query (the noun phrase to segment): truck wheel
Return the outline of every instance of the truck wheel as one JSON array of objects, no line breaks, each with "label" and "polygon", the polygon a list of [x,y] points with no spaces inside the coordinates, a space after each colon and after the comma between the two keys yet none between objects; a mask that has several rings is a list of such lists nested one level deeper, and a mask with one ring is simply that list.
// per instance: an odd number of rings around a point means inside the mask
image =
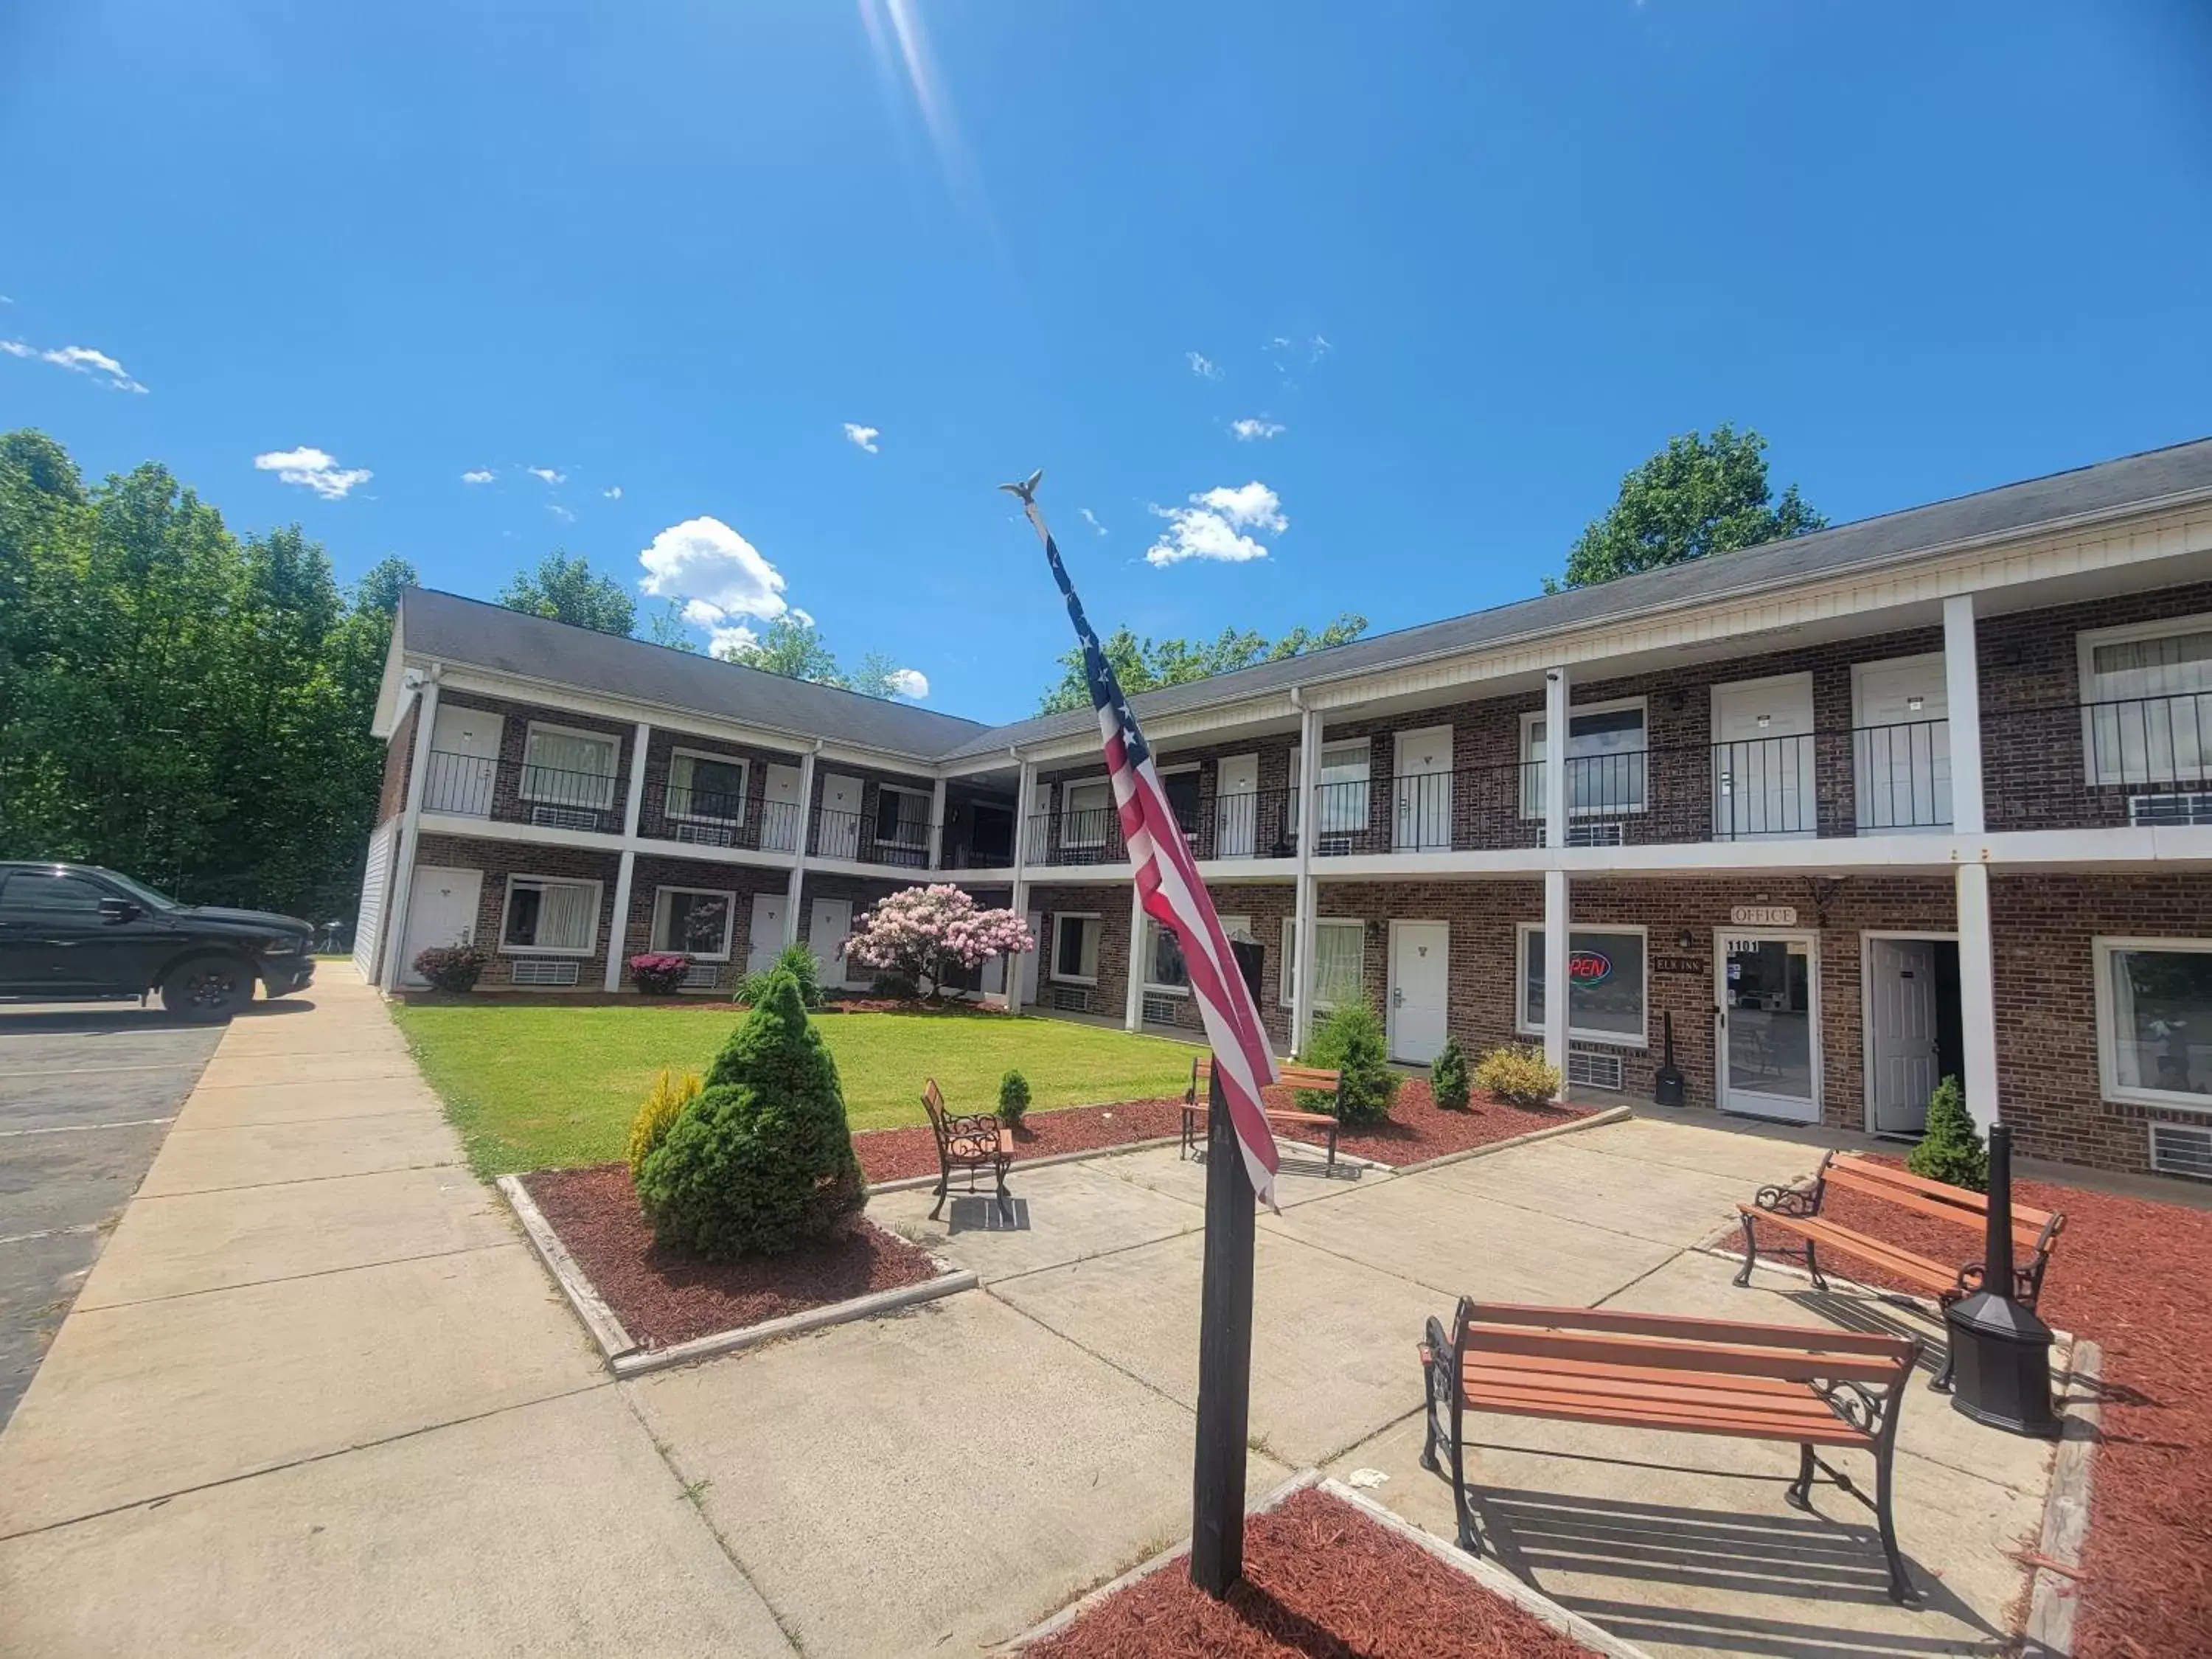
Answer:
[{"label": "truck wheel", "polygon": [[211,956],[188,960],[172,970],[162,981],[160,993],[167,1012],[185,1018],[209,1022],[228,1021],[252,1001],[254,978],[247,965],[234,958]]}]

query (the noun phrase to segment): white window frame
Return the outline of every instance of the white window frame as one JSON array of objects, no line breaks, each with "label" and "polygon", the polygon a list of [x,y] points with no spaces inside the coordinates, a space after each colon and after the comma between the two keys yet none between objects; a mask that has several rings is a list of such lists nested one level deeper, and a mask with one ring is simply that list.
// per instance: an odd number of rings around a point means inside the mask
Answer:
[{"label": "white window frame", "polygon": [[[930,810],[934,801],[933,791],[883,781],[878,785],[879,795],[894,794],[918,799],[923,804],[920,817],[913,822],[920,828],[921,838],[911,842],[875,835],[873,838],[877,845],[897,848],[905,850],[927,850],[928,842]],[[902,813],[894,817],[895,826],[906,825],[909,821]],[[878,806],[878,823],[881,819]],[[872,831],[878,827],[871,824]]]},{"label": "white window frame", "polygon": [[2212,938],[2127,938],[2099,936],[2093,939],[2093,974],[2101,1096],[2106,1101],[2148,1105],[2212,1116],[2212,1097],[2138,1086],[2124,1086],[2118,1081],[2117,1012],[2112,980],[2112,958],[2114,952],[2141,951],[2212,953]]},{"label": "white window frame", "polygon": [[[1285,916],[1281,919],[1282,956],[1279,969],[1279,996],[1281,1007],[1294,1009],[1297,966],[1296,916]],[[1365,921],[1352,917],[1320,917],[1316,919],[1317,929],[1334,927],[1358,928],[1361,937],[1361,992],[1364,993],[1364,973]],[[1338,1005],[1316,996],[1313,1006],[1318,1012],[1332,1012]]]},{"label": "white window frame", "polygon": [[[605,896],[603,882],[597,879],[513,872],[507,875],[498,924],[498,953],[504,956],[537,956],[582,959],[597,954],[598,932]],[[512,945],[507,942],[507,923],[517,884],[588,887],[592,894],[590,909],[591,927],[586,943],[580,948]]]},{"label": "white window frame", "polygon": [[1093,952],[1094,971],[1088,976],[1062,973],[1059,969],[1061,924],[1070,921],[1082,921],[1095,927],[1103,923],[1100,913],[1054,912],[1051,915],[1053,934],[1048,976],[1051,981],[1094,987],[1098,983],[1096,965],[1103,946],[1103,938],[1099,939]]},{"label": "white window frame", "polygon": [[671,894],[721,897],[726,901],[723,936],[719,952],[692,951],[687,947],[654,943],[652,948],[656,951],[684,955],[697,962],[727,963],[731,958],[738,894],[732,890],[718,890],[676,885],[662,885],[656,887],[649,938],[656,942],[665,937],[664,929],[669,914],[665,901]]},{"label": "white window frame", "polygon": [[[1651,968],[1649,927],[1636,924],[1595,923],[1569,928],[1569,949],[1571,955],[1576,933],[1636,934],[1643,940],[1643,969],[1640,993],[1642,1030],[1633,1036],[1617,1031],[1577,1028],[1570,1024],[1568,1034],[1571,1040],[1613,1048],[1646,1049],[1650,1048]],[[1545,926],[1540,921],[1517,923],[1514,965],[1516,1029],[1520,1034],[1541,1039],[1545,1035],[1543,1025],[1530,1019],[1528,1006],[1527,942],[1529,935],[1543,936]],[[1569,1015],[1571,1022],[1572,1006],[1570,986]]]},{"label": "white window frame", "polygon": [[[1547,721],[1546,709],[1526,711],[1520,717],[1518,752],[1522,770],[1522,818],[1542,819],[1544,791],[1537,775],[1529,769],[1540,763],[1532,754],[1534,727]],[[1596,702],[1571,704],[1567,710],[1570,741],[1573,720],[1578,716],[1616,712],[1632,708],[1639,713],[1644,741],[1642,750],[1618,752],[1651,754],[1648,697],[1637,696]],[[1640,798],[1632,804],[1569,806],[1569,816],[1608,817],[1644,813],[1649,809],[1650,778],[1648,757],[1639,774]],[[1547,753],[1540,763],[1549,765],[1553,759]],[[1546,738],[1548,751],[1551,738]]]},{"label": "white window frame", "polygon": [[[736,814],[732,816],[690,811],[668,811],[665,815],[672,820],[740,826],[744,823],[744,810],[750,786],[750,761],[744,757],[679,744],[671,749],[667,796],[663,799],[672,799],[678,787],[676,781],[676,762],[680,759],[703,760],[738,768],[739,775]],[[696,790],[688,783],[682,786],[687,799],[696,797]]]},{"label": "white window frame", "polygon": [[[2094,725],[2098,715],[2094,705],[2105,701],[2097,696],[2093,658],[2096,647],[2187,633],[2212,632],[2212,612],[2188,616],[2081,631],[2076,634],[2078,696],[2081,706],[2085,781],[2092,787],[2121,786],[2128,781],[2124,764],[2106,775],[2098,768]],[[2172,763],[2178,778],[2185,777],[2193,781],[2212,781],[2212,757],[2203,757],[2197,764],[2185,769]],[[2162,694],[2175,699],[2191,696],[2212,697],[2212,685],[2203,691]]]},{"label": "white window frame", "polygon": [[1175,985],[1158,982],[1152,978],[1152,969],[1156,964],[1158,945],[1162,925],[1157,919],[1147,916],[1142,970],[1144,976],[1144,990],[1149,994],[1184,997],[1190,995],[1189,985]]},{"label": "white window frame", "polygon": [[[567,726],[547,721],[532,720],[526,724],[521,768],[516,797],[522,801],[542,801],[586,810],[613,811],[620,770],[621,738],[607,732]],[[532,769],[568,771],[534,762],[530,757],[539,732],[606,744],[611,755],[609,771],[604,775],[604,799],[595,802],[563,800],[553,796],[534,793],[526,787]],[[574,775],[599,776],[596,774],[570,774]]]},{"label": "white window frame", "polygon": [[[1318,834],[1332,836],[1358,835],[1369,830],[1373,810],[1374,766],[1372,737],[1322,741],[1316,777],[1316,789],[1342,790],[1355,782],[1368,793],[1356,820],[1336,827],[1325,823],[1318,826]],[[1359,780],[1340,780],[1333,783],[1327,778],[1332,750],[1340,754],[1356,750],[1364,757],[1368,775]],[[1289,830],[1294,838],[1299,832],[1302,791],[1297,772],[1300,746],[1294,746]],[[1336,794],[1322,797],[1330,801],[1340,799]]]},{"label": "white window frame", "polygon": [[[1105,814],[1111,814],[1116,808],[1110,777],[1096,776],[1062,781],[1060,785],[1060,845],[1064,848],[1084,850],[1101,848],[1107,845],[1109,833]],[[1095,837],[1079,838],[1070,827],[1077,822],[1079,814],[1088,814],[1099,812],[1099,827]],[[1103,791],[1103,806],[1097,808],[1075,805],[1076,791],[1094,788]]]}]

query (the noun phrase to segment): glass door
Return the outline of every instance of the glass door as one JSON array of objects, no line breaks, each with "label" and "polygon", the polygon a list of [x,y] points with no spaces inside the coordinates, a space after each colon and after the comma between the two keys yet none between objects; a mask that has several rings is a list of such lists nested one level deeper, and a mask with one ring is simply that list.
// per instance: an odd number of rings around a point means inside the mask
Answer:
[{"label": "glass door", "polygon": [[1792,1122],[1818,1121],[1818,993],[1813,934],[1723,935],[1716,955],[1717,1049],[1720,1057],[1718,1103],[1722,1110]]}]

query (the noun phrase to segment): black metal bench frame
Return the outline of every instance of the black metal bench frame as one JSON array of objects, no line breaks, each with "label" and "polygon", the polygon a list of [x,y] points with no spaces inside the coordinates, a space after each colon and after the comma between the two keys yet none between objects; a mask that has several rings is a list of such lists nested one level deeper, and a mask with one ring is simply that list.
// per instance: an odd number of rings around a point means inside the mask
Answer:
[{"label": "black metal bench frame", "polygon": [[940,1179],[934,1191],[936,1201],[928,1217],[938,1219],[956,1172],[964,1172],[968,1178],[967,1194],[977,1194],[976,1178],[988,1170],[995,1177],[995,1198],[1003,1216],[1012,1221],[1012,1212],[1006,1179],[1013,1160],[1007,1141],[1007,1132],[994,1114],[982,1113],[953,1115],[947,1111],[934,1079],[928,1079],[921,1098],[933,1128],[940,1160]]}]

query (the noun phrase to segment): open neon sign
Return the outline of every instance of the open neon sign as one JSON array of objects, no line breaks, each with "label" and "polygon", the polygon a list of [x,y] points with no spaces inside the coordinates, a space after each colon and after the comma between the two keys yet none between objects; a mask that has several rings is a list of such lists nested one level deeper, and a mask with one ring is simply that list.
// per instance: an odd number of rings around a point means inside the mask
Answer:
[{"label": "open neon sign", "polygon": [[1610,957],[1601,951],[1584,950],[1571,952],[1568,960],[1568,976],[1571,984],[1594,987],[1608,980],[1613,969]]}]

